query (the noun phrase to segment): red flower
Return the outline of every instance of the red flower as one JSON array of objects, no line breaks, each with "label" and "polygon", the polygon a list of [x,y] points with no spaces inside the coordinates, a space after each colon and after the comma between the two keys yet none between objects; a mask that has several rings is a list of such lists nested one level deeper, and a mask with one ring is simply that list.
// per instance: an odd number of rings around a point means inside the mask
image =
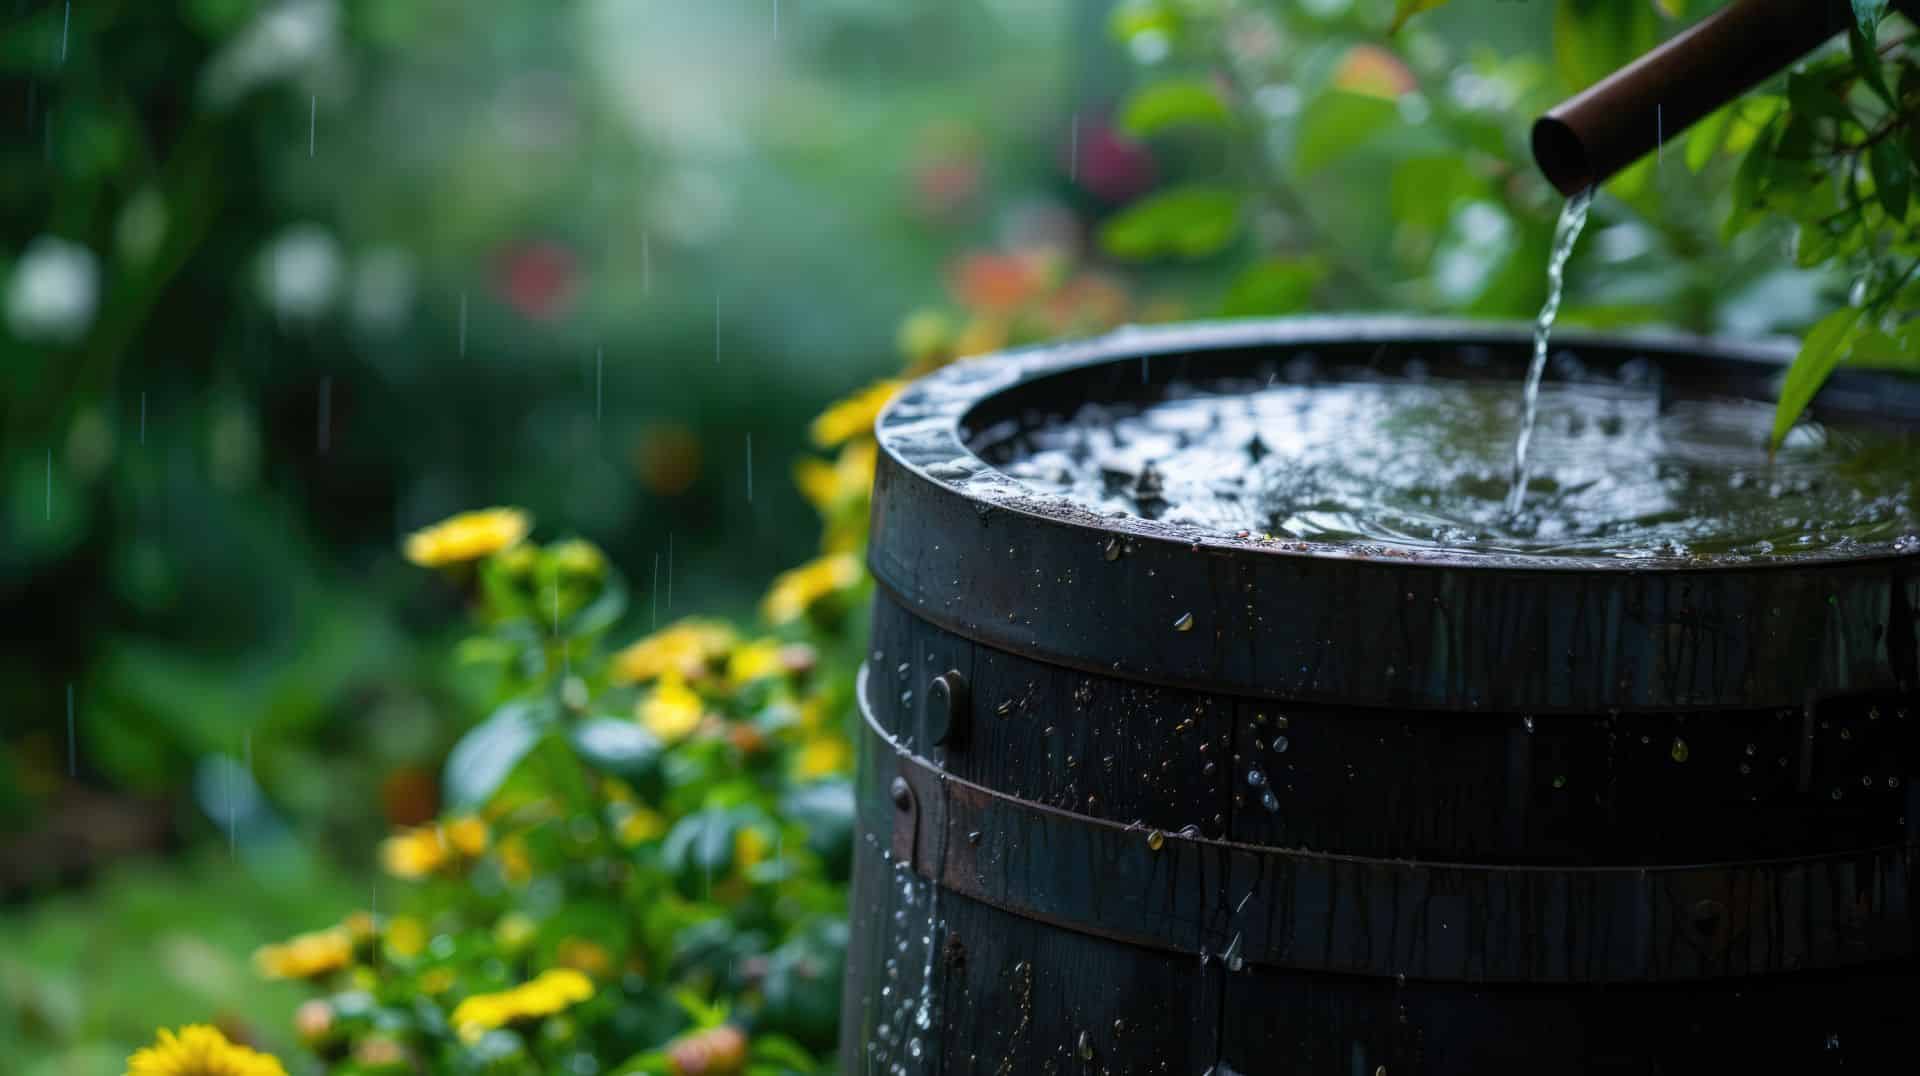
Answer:
[{"label": "red flower", "polygon": [[551,241],[534,241],[510,247],[499,259],[499,289],[506,302],[524,316],[535,320],[547,320],[562,314],[571,301],[577,282],[577,260],[571,251]]},{"label": "red flower", "polygon": [[1151,187],[1155,177],[1155,164],[1148,150],[1143,146],[1122,136],[1102,118],[1097,120],[1082,116],[1076,121],[1077,134],[1071,132],[1062,155],[1064,162],[1080,186],[1104,201],[1118,203],[1132,198]]}]

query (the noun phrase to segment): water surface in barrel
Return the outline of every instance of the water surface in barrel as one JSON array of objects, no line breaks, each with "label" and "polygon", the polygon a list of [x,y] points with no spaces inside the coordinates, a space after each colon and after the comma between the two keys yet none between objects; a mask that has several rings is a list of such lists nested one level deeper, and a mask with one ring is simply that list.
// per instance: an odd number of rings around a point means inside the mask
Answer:
[{"label": "water surface in barrel", "polygon": [[1752,400],[1669,400],[1630,367],[1622,378],[1549,385],[1541,392],[1523,511],[1508,513],[1513,448],[1523,405],[1509,383],[1428,379],[1331,382],[1312,377],[1234,392],[1174,386],[1166,398],[1143,406],[1090,404],[1070,418],[1000,435],[974,446],[990,463],[1037,492],[1061,495],[1098,511],[1136,515],[1223,532],[1422,549],[1619,557],[1787,557],[1814,551],[1885,544],[1902,551],[1920,548],[1920,434],[1889,429],[1802,423],[1769,462],[1766,450],[1772,405]]}]

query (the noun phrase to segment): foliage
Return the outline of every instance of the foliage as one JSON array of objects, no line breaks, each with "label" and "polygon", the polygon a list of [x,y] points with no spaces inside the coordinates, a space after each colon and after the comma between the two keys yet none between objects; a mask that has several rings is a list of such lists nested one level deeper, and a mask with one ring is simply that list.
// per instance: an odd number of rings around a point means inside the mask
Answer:
[{"label": "foliage", "polygon": [[[1713,7],[1695,0],[1623,3],[1565,0],[1548,5],[1445,4],[1443,0],[1314,4],[1196,0],[1128,0],[1114,24],[1149,76],[1120,111],[1135,136],[1229,162],[1230,185],[1213,176],[1153,191],[1110,222],[1101,239],[1114,257],[1189,260],[1241,275],[1224,289],[1223,311],[1246,314],[1367,305],[1517,317],[1538,307],[1554,196],[1532,169],[1524,135],[1531,116],[1625,64]],[[1602,325],[1661,321],[1700,331],[1809,330],[1781,392],[1775,444],[1839,362],[1920,368],[1919,200],[1914,193],[1920,145],[1920,59],[1911,28],[1886,21],[1886,4],[1862,2],[1856,26],[1767,90],[1733,103],[1697,124],[1680,146],[1686,173],[1665,166],[1665,150],[1615,176],[1595,210],[1600,236],[1578,257],[1605,270],[1576,269],[1564,321]],[[1790,226],[1794,270],[1781,270]]]},{"label": "foliage", "polygon": [[624,613],[626,584],[597,548],[576,538],[539,545],[519,540],[525,526],[493,527],[477,515],[455,518],[408,541],[467,596],[477,632],[459,647],[459,659],[496,682],[494,707],[449,752],[443,785],[456,812],[439,823],[390,836],[381,853],[387,871],[418,886],[379,916],[362,911],[331,930],[261,950],[261,969],[321,986],[320,1006],[302,1011],[308,1044],[338,1072],[375,1071],[369,1056],[451,1072],[571,1071],[575,1058],[634,1058],[623,1071],[669,1071],[676,1050],[719,1050],[712,1032],[723,1024],[739,1029],[733,1064],[707,1071],[815,1071],[814,1053],[833,1046],[837,981],[846,939],[844,888],[851,817],[845,714],[851,685],[848,641],[862,578],[810,595],[786,634],[753,636],[718,622],[679,621],[612,653],[604,640]]}]

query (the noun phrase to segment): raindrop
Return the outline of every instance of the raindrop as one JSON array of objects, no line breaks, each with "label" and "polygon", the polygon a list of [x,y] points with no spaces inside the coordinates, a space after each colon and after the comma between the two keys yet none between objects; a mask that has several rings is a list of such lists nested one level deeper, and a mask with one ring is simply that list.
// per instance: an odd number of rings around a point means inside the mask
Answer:
[{"label": "raindrop", "polygon": [[1279,808],[1279,802],[1271,789],[1267,789],[1262,791],[1261,801],[1263,806],[1271,812],[1277,812]]},{"label": "raindrop", "polygon": [[1147,844],[1150,850],[1158,852],[1164,846],[1165,838],[1163,833],[1157,829],[1149,832],[1146,839]]},{"label": "raindrop", "polygon": [[1290,727],[1290,719],[1284,715],[1278,715],[1275,719],[1276,729],[1284,730]]},{"label": "raindrop", "polygon": [[1272,743],[1272,749],[1276,752],[1283,753],[1287,751],[1290,745],[1289,737],[1283,735],[1275,737]]},{"label": "raindrop", "polygon": [[1552,780],[1552,787],[1557,790],[1563,789],[1568,781],[1564,775],[1556,775]]},{"label": "raindrop", "polygon": [[1121,546],[1118,537],[1109,537],[1103,548],[1103,556],[1106,561],[1116,561],[1121,553]]},{"label": "raindrop", "polygon": [[1690,752],[1688,745],[1682,738],[1675,736],[1670,749],[1670,756],[1675,763],[1683,763],[1688,760]]},{"label": "raindrop", "polygon": [[1193,614],[1188,612],[1183,614],[1174,622],[1173,626],[1176,631],[1183,632],[1191,630],[1194,622]]},{"label": "raindrop", "polygon": [[1264,774],[1260,769],[1255,768],[1249,770],[1246,776],[1246,780],[1249,786],[1258,788],[1264,786],[1266,782],[1266,778]]},{"label": "raindrop", "polygon": [[1090,1033],[1084,1030],[1079,1033],[1077,1045],[1077,1053],[1082,1060],[1091,1061],[1095,1055]]},{"label": "raindrop", "polygon": [[1533,716],[1527,716],[1523,718],[1523,726],[1525,731],[1530,734],[1535,730],[1535,722]]}]

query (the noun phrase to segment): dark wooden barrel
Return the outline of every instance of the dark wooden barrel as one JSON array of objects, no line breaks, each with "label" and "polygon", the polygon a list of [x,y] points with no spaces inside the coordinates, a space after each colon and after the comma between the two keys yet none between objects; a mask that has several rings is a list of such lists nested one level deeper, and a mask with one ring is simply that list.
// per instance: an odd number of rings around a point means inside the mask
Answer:
[{"label": "dark wooden barrel", "polygon": [[[878,589],[860,699],[863,720],[854,924],[842,1026],[845,1071],[906,1074],[1635,1073],[1914,1071],[1920,1011],[1913,916],[1920,555],[1891,545],[1780,562],[1647,563],[1371,553],[1212,536],[1138,519],[1101,517],[1017,488],[970,450],[1089,399],[1150,399],[1174,383],[1261,384],[1303,355],[1330,374],[1359,364],[1390,375],[1417,361],[1433,375],[1518,380],[1528,345],[1522,331],[1427,321],[1331,320],[1147,329],[956,365],[909,387],[881,417],[870,558]],[[1563,345],[1594,371],[1637,362],[1671,395],[1773,396],[1783,352],[1672,338],[1567,337]],[[1820,397],[1821,411],[1920,422],[1920,390],[1897,379],[1847,373]]]}]

